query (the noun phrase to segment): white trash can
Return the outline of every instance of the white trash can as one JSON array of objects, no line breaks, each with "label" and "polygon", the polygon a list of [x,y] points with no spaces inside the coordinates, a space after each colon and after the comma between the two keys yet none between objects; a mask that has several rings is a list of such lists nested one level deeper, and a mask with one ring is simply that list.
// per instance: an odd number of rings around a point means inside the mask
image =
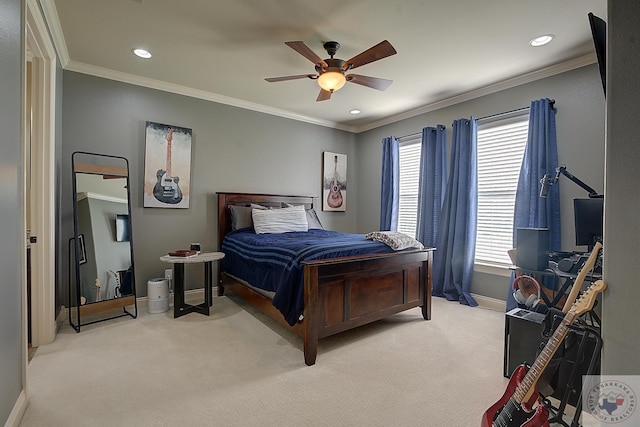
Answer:
[{"label": "white trash can", "polygon": [[164,278],[155,278],[149,280],[147,285],[148,289],[147,293],[148,297],[148,312],[151,314],[167,312],[169,308],[169,289],[168,280]]}]

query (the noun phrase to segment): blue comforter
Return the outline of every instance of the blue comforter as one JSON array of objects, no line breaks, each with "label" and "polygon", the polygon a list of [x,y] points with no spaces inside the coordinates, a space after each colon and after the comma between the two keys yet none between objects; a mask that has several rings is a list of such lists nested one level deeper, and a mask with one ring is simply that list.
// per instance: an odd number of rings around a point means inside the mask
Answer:
[{"label": "blue comforter", "polygon": [[300,320],[303,310],[304,294],[302,261],[323,259],[354,255],[393,252],[390,247],[382,243],[366,239],[364,234],[351,234],[319,229],[311,229],[307,232],[292,232],[276,234],[256,234],[251,227],[231,232],[225,236],[221,249],[225,254],[221,264],[222,271],[228,273],[261,289],[275,292],[272,303],[283,315],[289,324],[293,325]]}]

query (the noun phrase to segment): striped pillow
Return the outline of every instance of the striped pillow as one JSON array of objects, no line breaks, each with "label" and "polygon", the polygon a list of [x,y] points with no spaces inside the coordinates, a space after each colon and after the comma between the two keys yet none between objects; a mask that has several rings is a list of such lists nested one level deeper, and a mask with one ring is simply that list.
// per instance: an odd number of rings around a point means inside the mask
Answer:
[{"label": "striped pillow", "polygon": [[279,233],[298,231],[308,231],[308,225],[307,218],[304,206],[300,205],[280,209],[268,210],[260,210],[256,209],[252,210],[252,215],[254,227],[256,234]]}]

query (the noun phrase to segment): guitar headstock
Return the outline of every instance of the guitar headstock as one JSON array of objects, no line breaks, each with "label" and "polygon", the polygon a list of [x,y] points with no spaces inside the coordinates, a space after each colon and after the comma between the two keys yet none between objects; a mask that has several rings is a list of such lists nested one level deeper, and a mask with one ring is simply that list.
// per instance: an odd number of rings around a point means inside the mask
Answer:
[{"label": "guitar headstock", "polygon": [[587,288],[583,294],[573,305],[569,311],[573,313],[578,316],[592,309],[595,303],[597,295],[604,291],[606,288],[606,283],[602,280],[598,280]]}]

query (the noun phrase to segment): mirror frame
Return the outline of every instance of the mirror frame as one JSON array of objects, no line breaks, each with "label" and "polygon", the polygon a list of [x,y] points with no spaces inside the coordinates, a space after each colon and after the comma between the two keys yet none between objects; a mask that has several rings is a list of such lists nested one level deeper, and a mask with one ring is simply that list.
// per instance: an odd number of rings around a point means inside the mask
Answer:
[{"label": "mirror frame", "polygon": [[[69,271],[69,324],[79,333],[82,326],[125,316],[136,318],[138,313],[136,291],[135,269],[133,244],[132,220],[128,223],[130,258],[132,272],[131,276],[132,286],[132,294],[107,300],[93,302],[85,304],[81,304],[81,288],[80,267],[82,254],[79,231],[77,183],[76,174],[81,173],[114,177],[126,178],[127,198],[127,209],[129,218],[132,218],[131,211],[131,198],[129,168],[129,162],[125,157],[80,151],[75,151],[72,155],[73,218],[74,236],[69,241],[69,265],[72,259],[71,253],[73,249],[75,264],[75,302],[73,299],[71,273],[71,265]],[[114,166],[92,163],[83,163],[76,160],[76,156],[93,156],[104,159],[122,160],[126,166]],[[106,317],[102,317],[82,323],[82,317],[104,312],[116,310],[121,308],[122,312]],[[135,307],[133,312],[126,309],[129,305]],[[76,315],[76,322],[73,321],[73,310]]]}]

